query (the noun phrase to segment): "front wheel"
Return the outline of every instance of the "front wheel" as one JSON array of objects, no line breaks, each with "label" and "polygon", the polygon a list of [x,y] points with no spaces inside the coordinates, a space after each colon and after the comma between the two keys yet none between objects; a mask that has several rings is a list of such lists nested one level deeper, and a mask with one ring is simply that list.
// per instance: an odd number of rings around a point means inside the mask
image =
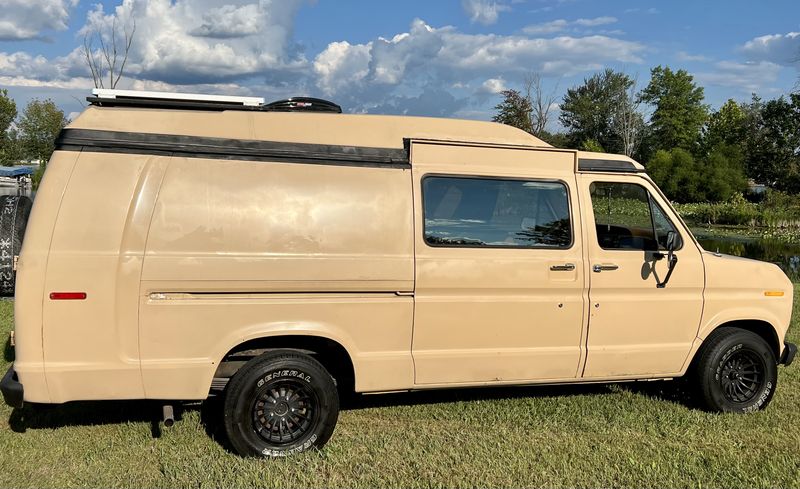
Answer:
[{"label": "front wheel", "polygon": [[314,448],[321,448],[329,439],[333,432],[339,413],[339,399],[332,377],[322,365],[310,356],[289,350],[275,350],[252,359],[235,374],[226,389],[224,408],[224,425],[231,445],[242,456],[280,457]]},{"label": "front wheel", "polygon": [[706,341],[701,351],[694,375],[700,401],[711,411],[745,413],[765,408],[773,397],[777,383],[777,365],[774,353],[769,345],[759,336],[749,331],[735,328],[723,328],[712,333]]}]

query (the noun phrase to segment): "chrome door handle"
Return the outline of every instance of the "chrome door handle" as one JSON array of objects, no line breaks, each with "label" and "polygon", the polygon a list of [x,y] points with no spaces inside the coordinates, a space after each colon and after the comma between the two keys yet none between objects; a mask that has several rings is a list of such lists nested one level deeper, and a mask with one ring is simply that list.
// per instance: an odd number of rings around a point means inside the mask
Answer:
[{"label": "chrome door handle", "polygon": [[550,268],[551,271],[571,271],[575,270],[576,266],[572,263],[565,263],[567,264],[559,265],[551,265]]},{"label": "chrome door handle", "polygon": [[610,271],[616,270],[620,267],[619,266],[615,264],[597,264],[592,267],[593,272]]}]

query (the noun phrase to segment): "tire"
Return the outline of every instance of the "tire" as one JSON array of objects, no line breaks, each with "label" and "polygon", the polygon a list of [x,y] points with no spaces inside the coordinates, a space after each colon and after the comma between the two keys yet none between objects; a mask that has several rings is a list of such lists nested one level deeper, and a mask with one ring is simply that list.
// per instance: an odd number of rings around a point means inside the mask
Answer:
[{"label": "tire", "polygon": [[231,445],[241,456],[281,457],[315,448],[322,448],[332,435],[338,418],[339,402],[336,386],[330,374],[320,363],[310,356],[290,350],[274,350],[252,359],[233,376],[226,389],[223,414],[225,430]]},{"label": "tire", "polygon": [[31,199],[25,196],[16,196],[2,195],[0,199],[0,296],[14,296],[16,273],[14,269],[15,256],[19,256],[32,205]]},{"label": "tire", "polygon": [[777,386],[777,363],[771,347],[759,336],[749,331],[736,328],[722,328],[710,334],[700,352],[693,379],[696,387],[698,400],[707,410],[719,412],[746,413],[766,408],[771,400]]}]

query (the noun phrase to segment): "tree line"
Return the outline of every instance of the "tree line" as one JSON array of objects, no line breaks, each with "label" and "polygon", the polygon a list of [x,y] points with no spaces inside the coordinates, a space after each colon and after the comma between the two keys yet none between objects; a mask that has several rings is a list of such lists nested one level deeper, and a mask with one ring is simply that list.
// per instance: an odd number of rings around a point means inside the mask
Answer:
[{"label": "tree line", "polygon": [[69,122],[62,111],[50,100],[30,100],[20,115],[15,101],[10,98],[6,89],[0,89],[0,165],[9,166],[20,163],[36,161],[40,163],[40,168],[34,176],[34,183],[38,182],[53,151],[55,141],[59,133]]},{"label": "tree line", "polygon": [[547,132],[547,127],[555,97],[543,93],[538,75],[531,75],[522,91],[508,90],[501,92],[503,99],[495,108],[494,121],[512,125],[537,136],[556,147],[577,148],[582,150],[625,154],[645,164],[648,172],[671,199],[678,202],[715,202],[726,201],[746,190],[748,179],[788,193],[800,193],[800,93],[792,93],[766,102],[754,94],[748,102],[740,102],[730,99],[715,111],[705,102],[704,90],[686,70],[673,70],[667,66],[657,66],[651,70],[649,84],[638,90],[636,77],[608,68],[585,79],[582,84],[568,89],[561,100],[558,120],[565,130],[561,132]]}]

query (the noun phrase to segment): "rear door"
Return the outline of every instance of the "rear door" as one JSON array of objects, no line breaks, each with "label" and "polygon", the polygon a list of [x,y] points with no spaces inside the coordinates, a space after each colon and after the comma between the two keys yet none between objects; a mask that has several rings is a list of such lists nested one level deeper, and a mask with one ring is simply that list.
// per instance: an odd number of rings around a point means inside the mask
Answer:
[{"label": "rear door", "polygon": [[566,152],[495,148],[429,143],[413,143],[412,158],[415,206],[415,312],[413,344],[416,384],[440,384],[575,378],[580,363],[584,312],[584,271],[580,221],[573,169],[574,154]]}]

